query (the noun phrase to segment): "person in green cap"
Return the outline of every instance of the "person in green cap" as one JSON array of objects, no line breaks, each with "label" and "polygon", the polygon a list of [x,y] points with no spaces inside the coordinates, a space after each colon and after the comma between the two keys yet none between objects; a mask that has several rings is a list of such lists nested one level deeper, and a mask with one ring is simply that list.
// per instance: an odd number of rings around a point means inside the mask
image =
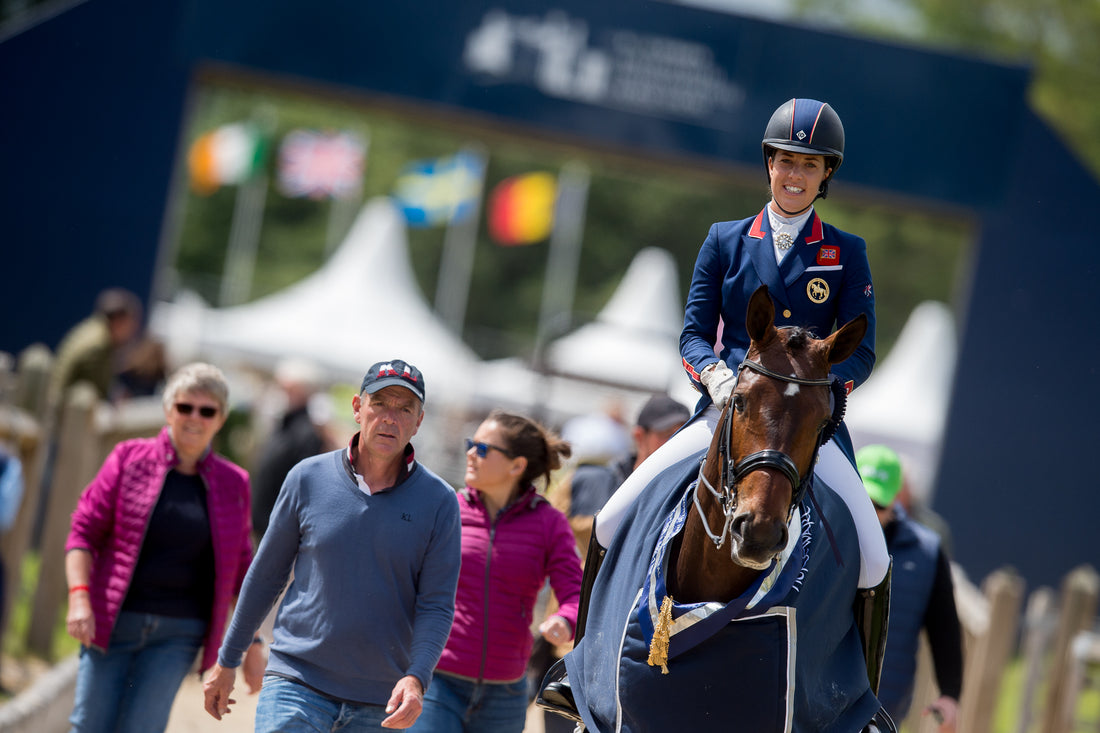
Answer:
[{"label": "person in green cap", "polygon": [[904,478],[901,460],[895,451],[885,445],[869,445],[856,451],[856,465],[882,526],[888,550],[894,561],[888,631],[878,697],[892,718],[900,724],[912,704],[920,630],[927,631],[940,697],[924,709],[921,715],[933,715],[939,724],[938,733],[955,733],[962,678],[962,636],[955,602],[950,565],[938,534],[910,517],[898,500]]}]

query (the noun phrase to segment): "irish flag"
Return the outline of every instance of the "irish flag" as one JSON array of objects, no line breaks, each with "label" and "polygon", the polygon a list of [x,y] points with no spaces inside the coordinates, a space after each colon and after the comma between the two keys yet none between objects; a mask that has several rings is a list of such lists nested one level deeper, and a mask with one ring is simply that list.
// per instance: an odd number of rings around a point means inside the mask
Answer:
[{"label": "irish flag", "polygon": [[490,197],[488,212],[488,225],[490,234],[494,240],[503,245],[518,245],[534,243],[546,239],[552,230],[556,190],[556,178],[548,173],[536,172],[510,177],[497,184]]},{"label": "irish flag", "polygon": [[246,123],[235,123],[219,127],[200,136],[191,146],[188,156],[188,166],[192,188],[199,194],[209,195],[223,185],[232,185],[244,182],[262,165],[266,147],[262,137],[253,125]]}]

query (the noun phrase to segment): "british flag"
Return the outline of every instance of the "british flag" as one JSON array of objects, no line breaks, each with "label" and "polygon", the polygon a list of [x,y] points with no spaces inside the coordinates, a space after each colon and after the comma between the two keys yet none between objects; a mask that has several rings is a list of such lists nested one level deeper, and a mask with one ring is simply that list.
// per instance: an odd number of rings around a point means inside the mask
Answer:
[{"label": "british flag", "polygon": [[358,194],[361,188],[366,156],[366,143],[358,136],[349,132],[326,132],[298,129],[292,131],[283,139],[279,153],[278,177],[280,191],[288,197],[333,198],[349,198]]}]

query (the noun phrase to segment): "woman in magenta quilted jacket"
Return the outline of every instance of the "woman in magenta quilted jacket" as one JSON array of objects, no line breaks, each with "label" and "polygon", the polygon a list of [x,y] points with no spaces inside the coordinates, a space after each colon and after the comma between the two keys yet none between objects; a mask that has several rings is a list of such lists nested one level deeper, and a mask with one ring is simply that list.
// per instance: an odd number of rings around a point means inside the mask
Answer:
[{"label": "woman in magenta quilted jacket", "polygon": [[[226,419],[228,388],[223,372],[210,364],[192,363],[175,372],[164,389],[165,426],[157,437],[124,441],[116,445],[82,495],[75,510],[66,547],[66,574],[69,586],[67,631],[82,644],[71,722],[73,733],[164,731],[178,687],[202,650],[200,672],[213,664],[223,634],[231,602],[239,590],[251,559],[249,478],[246,471],[211,451],[211,441]],[[253,645],[244,666],[246,683],[254,693],[259,689],[264,664],[262,643]]]},{"label": "woman in magenta quilted jacket", "polygon": [[551,474],[571,453],[570,445],[527,417],[495,410],[482,422],[472,439],[467,439],[465,488],[458,492],[462,523],[462,561],[451,633],[424,699],[423,713],[410,731],[484,733],[520,733],[524,728],[528,698],[526,667],[534,639],[532,629],[536,598],[547,578],[559,602],[558,610],[539,625],[538,632],[553,645],[571,640],[578,610],[581,575],[580,560],[568,519],[539,493],[536,482],[544,487]]}]

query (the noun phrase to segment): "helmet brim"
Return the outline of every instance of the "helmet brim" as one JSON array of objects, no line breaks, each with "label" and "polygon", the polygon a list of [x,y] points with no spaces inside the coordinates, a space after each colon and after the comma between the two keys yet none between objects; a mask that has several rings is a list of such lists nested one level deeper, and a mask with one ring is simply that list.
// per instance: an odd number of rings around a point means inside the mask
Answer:
[{"label": "helmet brim", "polygon": [[797,153],[812,155],[820,155],[837,159],[833,170],[838,169],[843,161],[843,153],[832,148],[820,146],[802,144],[783,139],[766,139],[762,142],[762,146],[766,160],[768,156],[767,149],[772,148]]}]

